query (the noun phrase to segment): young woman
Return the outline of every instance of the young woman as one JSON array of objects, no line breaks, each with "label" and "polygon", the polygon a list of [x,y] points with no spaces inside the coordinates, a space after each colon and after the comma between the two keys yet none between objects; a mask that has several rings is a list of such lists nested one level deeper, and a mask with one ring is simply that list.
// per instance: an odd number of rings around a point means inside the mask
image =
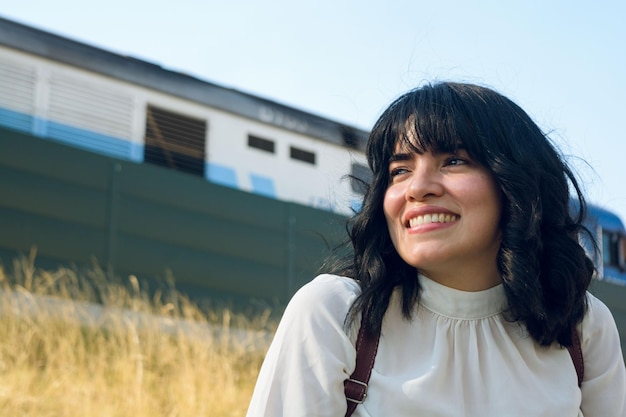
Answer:
[{"label": "young woman", "polygon": [[[340,265],[304,286],[290,301],[262,367],[247,417],[345,416],[347,405],[343,384],[355,370],[357,332],[361,326],[380,337],[365,401],[357,406],[353,416],[441,416],[626,417],[626,374],[616,326],[607,306],[587,292],[594,268],[579,243],[585,204],[574,176],[545,136],[525,112],[507,98],[485,87],[454,83],[441,83],[412,90],[392,103],[375,124],[367,146],[367,156],[373,175],[360,212],[353,218],[348,231],[354,254]],[[576,368],[567,349],[579,336],[585,375],[579,387]],[[569,209],[570,191],[574,191],[580,204],[574,216]]]}]

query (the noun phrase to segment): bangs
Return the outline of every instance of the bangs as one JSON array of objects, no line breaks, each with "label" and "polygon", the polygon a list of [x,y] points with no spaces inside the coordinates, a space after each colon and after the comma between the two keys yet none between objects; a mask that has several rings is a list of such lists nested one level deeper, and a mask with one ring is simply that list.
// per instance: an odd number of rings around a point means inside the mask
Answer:
[{"label": "bangs", "polygon": [[391,105],[381,116],[374,127],[367,152],[368,159],[373,172],[385,172],[391,157],[396,151],[399,145],[408,150],[421,154],[428,152],[437,153],[452,153],[464,148],[472,158],[476,158],[479,163],[482,159],[480,153],[483,146],[479,143],[481,135],[465,113],[463,104],[456,95],[444,88],[432,89],[420,89],[418,94],[411,92],[402,96]]},{"label": "bangs", "polygon": [[465,147],[464,142],[459,131],[454,127],[447,123],[440,123],[447,121],[447,117],[436,121],[426,113],[417,112],[410,115],[402,125],[394,128],[396,131],[394,145],[394,149],[400,147],[421,154],[429,152],[434,154],[443,153],[451,153]]}]

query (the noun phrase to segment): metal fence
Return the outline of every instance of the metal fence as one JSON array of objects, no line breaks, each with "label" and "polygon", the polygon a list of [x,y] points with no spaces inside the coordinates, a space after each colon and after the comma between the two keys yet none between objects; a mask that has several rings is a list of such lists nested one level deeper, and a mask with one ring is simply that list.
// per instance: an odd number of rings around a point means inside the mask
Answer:
[{"label": "metal fence", "polygon": [[169,273],[175,277],[176,285],[193,293],[266,300],[283,303],[302,285],[312,279],[325,256],[345,235],[345,218],[332,213],[211,184],[203,178],[152,165],[121,161],[0,127],[0,248],[5,258],[14,253],[27,252],[34,246],[41,262],[88,264],[95,261],[112,274],[134,274],[142,278],[156,281]]}]

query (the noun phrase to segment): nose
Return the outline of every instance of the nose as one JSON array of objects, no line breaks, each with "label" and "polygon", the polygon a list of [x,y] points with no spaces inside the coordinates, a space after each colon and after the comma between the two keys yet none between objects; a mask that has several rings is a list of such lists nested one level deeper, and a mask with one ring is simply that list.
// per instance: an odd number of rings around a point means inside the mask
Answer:
[{"label": "nose", "polygon": [[407,201],[423,201],[433,197],[437,197],[442,195],[444,191],[440,173],[428,164],[420,164],[420,166],[414,170],[406,191],[406,197]]}]

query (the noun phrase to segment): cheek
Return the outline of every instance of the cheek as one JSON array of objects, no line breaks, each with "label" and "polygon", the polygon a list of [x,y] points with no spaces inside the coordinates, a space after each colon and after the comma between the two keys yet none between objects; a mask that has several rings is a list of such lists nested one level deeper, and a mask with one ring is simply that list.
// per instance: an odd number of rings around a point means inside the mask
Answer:
[{"label": "cheek", "polygon": [[385,215],[388,221],[395,219],[399,214],[401,210],[403,204],[404,198],[404,194],[399,186],[392,186],[387,189],[384,198],[383,203],[383,207]]},{"label": "cheek", "polygon": [[401,218],[403,210],[405,198],[403,193],[398,186],[388,188],[384,196],[383,207],[388,233],[394,248],[398,249],[398,236],[402,227],[401,224]]},{"label": "cheek", "polygon": [[493,216],[495,216],[494,220],[499,226],[502,207],[502,195],[501,191],[493,178],[489,178],[487,182],[485,193],[486,197],[491,207],[492,212]]},{"label": "cheek", "polygon": [[494,179],[489,174],[479,174],[481,175],[468,176],[449,187],[455,190],[459,197],[468,202],[472,203],[480,202],[491,205],[496,204],[499,206],[500,196],[500,191]]},{"label": "cheek", "polygon": [[488,224],[494,224],[495,227],[499,227],[502,207],[502,198],[501,193],[495,182],[489,177],[481,178],[480,184],[480,188],[476,189],[474,193],[471,194],[472,202],[472,206],[480,208],[484,221]]}]

